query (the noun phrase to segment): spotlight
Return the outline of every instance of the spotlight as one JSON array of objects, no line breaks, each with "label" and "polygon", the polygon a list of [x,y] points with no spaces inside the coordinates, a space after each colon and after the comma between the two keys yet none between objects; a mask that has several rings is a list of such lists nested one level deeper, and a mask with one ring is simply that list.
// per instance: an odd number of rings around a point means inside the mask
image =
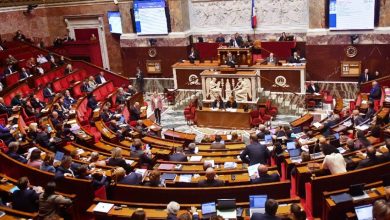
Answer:
[{"label": "spotlight", "polygon": [[351,43],[352,45],[360,43],[359,42],[359,37],[356,33],[355,35],[351,35],[350,38]]},{"label": "spotlight", "polygon": [[34,9],[38,7],[38,5],[37,4],[33,5],[32,4],[28,5],[26,11],[23,11],[24,16],[25,15],[27,15],[31,14],[31,13]]}]

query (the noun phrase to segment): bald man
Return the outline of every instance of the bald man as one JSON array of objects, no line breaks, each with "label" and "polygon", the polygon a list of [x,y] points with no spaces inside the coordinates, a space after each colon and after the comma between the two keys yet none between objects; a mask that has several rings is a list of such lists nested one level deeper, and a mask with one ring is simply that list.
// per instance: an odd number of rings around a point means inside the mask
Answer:
[{"label": "bald man", "polygon": [[251,183],[259,184],[262,183],[276,182],[280,181],[280,178],[278,174],[276,173],[268,174],[268,167],[264,165],[260,164],[258,167],[258,176],[252,177],[251,178]]},{"label": "bald man", "polygon": [[215,187],[222,186],[224,185],[224,181],[216,179],[215,180],[216,174],[213,168],[210,167],[206,169],[206,175],[205,173],[206,180],[202,180],[198,182],[198,186],[203,187]]}]

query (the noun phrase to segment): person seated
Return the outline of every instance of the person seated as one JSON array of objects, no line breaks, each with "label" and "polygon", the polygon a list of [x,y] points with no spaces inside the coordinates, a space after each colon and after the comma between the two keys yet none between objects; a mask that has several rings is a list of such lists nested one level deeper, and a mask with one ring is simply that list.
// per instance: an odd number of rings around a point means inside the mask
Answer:
[{"label": "person seated", "polygon": [[123,168],[126,172],[126,173],[130,173],[132,171],[132,167],[127,163],[125,159],[123,159],[122,154],[122,149],[118,147],[115,148],[111,150],[112,153],[110,158],[108,159],[107,164],[109,166],[118,166]]},{"label": "person seated", "polygon": [[136,185],[139,185],[142,181],[142,175],[134,172],[132,172],[127,175],[125,169],[122,167],[116,167],[112,173],[112,180],[113,180],[115,184]]},{"label": "person seated", "polygon": [[313,94],[321,92],[320,91],[320,90],[319,86],[312,81],[309,82],[311,83],[307,86],[306,93],[308,93]]},{"label": "person seated", "polygon": [[62,158],[60,166],[56,168],[55,177],[53,177],[57,180],[62,179],[65,177],[75,177],[74,172],[71,168],[72,162],[72,157],[66,155]]},{"label": "person seated", "polygon": [[20,80],[23,80],[31,76],[31,74],[23,67],[22,67],[20,72],[19,75]]},{"label": "person seated", "polygon": [[109,108],[106,104],[103,108],[101,113],[100,114],[101,119],[105,122],[109,122],[112,118],[114,115],[109,109]]},{"label": "person seated", "polygon": [[25,66],[30,70],[33,70],[36,66],[37,64],[34,57],[30,57],[26,62]]},{"label": "person seated", "polygon": [[287,36],[285,32],[282,32],[282,35],[280,36],[278,41],[287,41]]},{"label": "person seated", "polygon": [[156,170],[154,170],[149,173],[149,181],[144,184],[145,186],[158,187],[165,187],[165,185],[162,179],[161,180],[161,175],[160,171]]},{"label": "person seated", "polygon": [[370,133],[371,137],[369,141],[372,145],[379,143],[381,140],[381,127],[378,125],[376,125],[372,127]]},{"label": "person seated", "polygon": [[104,76],[104,72],[102,71],[99,72],[99,73],[95,78],[96,83],[100,85],[106,83],[104,82],[108,82],[107,81]]},{"label": "person seated", "polygon": [[6,154],[13,159],[18,161],[22,163],[27,163],[27,159],[18,153],[19,146],[19,142],[13,141],[8,144],[8,150]]},{"label": "person seated", "polygon": [[51,115],[50,119],[54,127],[57,127],[58,124],[62,123],[63,119],[61,117],[60,118],[58,113],[57,111],[53,111]]},{"label": "person seated", "polygon": [[372,100],[380,100],[382,95],[381,87],[380,86],[377,81],[373,81],[372,83],[372,87],[369,94],[369,99]]},{"label": "person seated", "polygon": [[366,148],[371,145],[370,141],[366,138],[364,131],[358,130],[356,133],[356,139],[354,143],[355,149],[361,149]]},{"label": "person seated", "polygon": [[299,204],[295,203],[294,203],[290,205],[290,212],[291,220],[306,220],[307,218],[305,210],[303,210]]},{"label": "person seated", "polygon": [[50,83],[48,83],[46,87],[43,90],[43,94],[45,99],[46,98],[51,102],[53,99],[55,95],[55,94],[52,89],[52,84]]},{"label": "person seated", "polygon": [[31,152],[30,156],[29,161],[28,159],[27,165],[37,169],[40,169],[42,163],[41,156],[41,150],[37,149],[35,149]]},{"label": "person seated", "polygon": [[289,58],[288,63],[301,63],[301,58],[298,54],[298,52],[294,52],[292,57]]},{"label": "person seated", "polygon": [[41,54],[37,55],[37,63],[39,64],[43,64],[48,62],[47,58],[44,56],[42,55],[44,54]]},{"label": "person seated", "polygon": [[106,161],[104,160],[100,160],[100,154],[97,152],[93,151],[90,155],[90,156],[87,161],[89,162],[91,167],[102,166],[106,166]]},{"label": "person seated", "polygon": [[39,110],[43,108],[45,108],[46,104],[46,103],[39,100],[37,96],[38,95],[32,94],[30,96],[30,103],[33,108],[37,110]]},{"label": "person seated", "polygon": [[15,71],[12,64],[7,65],[7,68],[4,69],[3,72],[3,77],[7,76],[15,72]]},{"label": "person seated", "polygon": [[280,218],[276,216],[276,214],[279,205],[277,201],[273,199],[267,199],[265,203],[265,213],[255,213],[252,215],[250,219],[253,220],[280,220]]},{"label": "person seated", "polygon": [[221,34],[223,33],[219,33],[219,34],[215,41],[217,43],[221,43],[221,44],[225,43],[225,39],[223,35]]},{"label": "person seated", "polygon": [[15,129],[10,129],[10,127],[8,126],[4,126],[0,124],[0,139],[3,140],[6,145],[10,144],[11,142],[15,141],[15,139],[13,135],[15,131]]},{"label": "person seated", "polygon": [[278,174],[277,173],[269,174],[268,173],[268,167],[265,165],[260,164],[258,167],[258,175],[253,175],[255,176],[251,177],[251,183],[260,184],[258,183],[263,183],[276,182],[280,181],[280,178]]},{"label": "person seated", "polygon": [[24,34],[22,34],[21,30],[17,30],[17,31],[14,37],[13,36],[13,40],[18,41],[26,41],[27,39]]},{"label": "person seated", "polygon": [[73,203],[71,199],[55,194],[56,184],[55,182],[48,182],[44,189],[44,193],[42,193],[39,197],[39,209],[38,213],[39,219],[64,219],[60,217],[60,212],[58,207],[63,207],[65,208]]},{"label": "person seated", "polygon": [[197,149],[196,149],[197,147],[195,143],[193,142],[188,145],[188,149],[184,151],[186,155],[187,154],[196,154]]},{"label": "person seated", "polygon": [[131,106],[129,110],[130,112],[130,121],[138,121],[140,118],[141,114],[140,110],[140,106],[139,102],[135,102],[134,105]]},{"label": "person seated", "polygon": [[93,91],[97,86],[98,85],[95,81],[94,77],[93,76],[89,76],[88,81],[89,87],[92,88]]},{"label": "person seated", "polygon": [[234,96],[230,96],[228,101],[226,103],[225,107],[228,108],[238,108],[238,105],[234,98]]},{"label": "person seated", "polygon": [[380,200],[375,201],[373,205],[372,216],[373,218],[371,219],[380,220],[389,220],[390,212],[390,204],[387,200],[387,203],[384,199],[380,199]]},{"label": "person seated", "polygon": [[360,114],[359,110],[356,109],[352,111],[352,113],[351,117],[352,123],[354,127],[359,125],[363,123],[364,121],[364,119]]},{"label": "person seated", "polygon": [[381,162],[386,162],[390,161],[390,138],[386,138],[385,141],[385,147],[387,148],[387,152],[383,153],[380,158]]},{"label": "person seated", "polygon": [[166,219],[169,220],[178,220],[178,219],[177,215],[180,210],[180,206],[179,203],[175,202],[176,201],[172,201],[168,203],[167,208],[167,210],[166,208],[168,214]]},{"label": "person seated", "polygon": [[54,155],[52,154],[47,153],[45,156],[44,160],[43,160],[39,169],[47,172],[55,173],[56,171],[56,170],[54,166]]},{"label": "person seated", "polygon": [[72,64],[68,63],[70,64],[67,64],[65,69],[64,72],[65,75],[71,74],[73,71],[73,69]]},{"label": "person seated", "polygon": [[225,184],[223,180],[220,180],[216,179],[216,174],[213,168],[209,167],[210,168],[207,168],[205,176],[207,178],[204,180],[202,180],[198,182],[198,186],[201,187],[216,187],[223,186]]},{"label": "person seated", "polygon": [[376,113],[374,103],[371,101],[368,102],[368,107],[366,112],[365,115],[364,120],[368,120],[372,118],[375,114]]},{"label": "person seated", "polygon": [[136,89],[132,86],[134,85],[128,85],[127,92],[129,95],[130,96],[132,96],[137,93]]},{"label": "person seated", "polygon": [[224,109],[225,108],[224,103],[224,101],[223,101],[221,96],[219,94],[212,104],[212,108]]},{"label": "person seated", "polygon": [[[42,188],[39,187],[35,189],[38,190],[36,191],[30,188],[30,183],[28,178],[24,176],[24,177],[19,178],[19,179],[16,185],[19,188],[13,192],[11,197],[13,198],[11,200],[12,204],[12,208],[19,211],[28,212],[32,213],[33,212],[37,212],[38,210],[38,206],[39,194],[43,192]],[[39,192],[38,194],[37,191]]]},{"label": "person seated", "polygon": [[345,173],[347,172],[346,167],[346,162],[344,159],[343,155],[339,153],[339,152],[336,148],[331,145],[325,145],[323,146],[322,147],[322,151],[325,156],[325,157],[322,164],[322,169],[329,169],[329,170],[332,175],[336,174]]},{"label": "person seated", "polygon": [[64,96],[64,106],[65,108],[70,109],[71,106],[77,102],[71,95],[69,90],[66,90]]},{"label": "person seated", "polygon": [[270,53],[269,55],[265,60],[266,63],[269,64],[277,65],[278,64],[278,60],[274,55],[274,53]]},{"label": "person seated", "polygon": [[239,48],[243,46],[244,42],[242,36],[241,37],[238,33],[234,33],[236,34],[232,36],[230,40],[230,46],[232,47]]},{"label": "person seated", "polygon": [[211,144],[210,149],[226,149],[226,147],[224,141],[223,141],[221,136],[219,135],[215,135],[215,141]]},{"label": "person seated", "polygon": [[42,147],[51,149],[52,151],[56,151],[55,141],[51,136],[52,129],[49,124],[47,124],[43,126],[43,131],[42,129],[38,129],[37,132],[36,140],[35,141],[42,146]]},{"label": "person seated", "polygon": [[371,147],[368,147],[366,152],[367,156],[367,158],[360,161],[357,166],[356,169],[359,169],[364,168],[378,164],[381,162],[379,158],[379,157],[376,156],[376,149],[374,147],[370,146]]},{"label": "person seated", "polygon": [[233,56],[231,52],[228,52],[226,57],[225,58],[224,62],[225,64],[226,65],[227,65],[232,68],[234,68],[236,64],[236,59],[234,55]]},{"label": "person seated", "polygon": [[125,104],[126,104],[127,99],[127,95],[123,88],[121,86],[119,89],[118,87],[115,103],[116,105]]},{"label": "person seated", "polygon": [[15,96],[12,98],[11,102],[11,106],[15,107],[16,106],[21,107],[25,107],[26,103],[26,101],[23,97],[22,99],[22,94],[21,92],[17,92]]},{"label": "person seated", "polygon": [[184,154],[183,149],[184,148],[178,147],[176,148],[176,152],[170,155],[169,156],[169,161],[182,162],[187,162],[188,160],[186,155]]},{"label": "person seated", "polygon": [[97,102],[96,97],[93,93],[92,93],[88,94],[88,96],[87,107],[92,108],[90,109],[94,110],[99,107],[99,103]]},{"label": "person seated", "polygon": [[240,155],[240,157],[243,163],[248,163],[249,165],[253,165],[258,163],[263,164],[267,164],[267,163],[270,158],[270,153],[266,146],[260,144],[259,142],[256,134],[251,134],[250,137],[250,144],[245,147],[245,148]]},{"label": "person seated", "polygon": [[93,88],[91,87],[90,87],[88,78],[84,79],[80,88],[82,92],[87,93],[91,92],[92,90],[93,92]]},{"label": "person seated", "polygon": [[11,54],[10,53],[6,59],[6,63],[7,65],[11,65],[17,69],[16,66],[17,68],[17,64],[19,61]]},{"label": "person seated", "polygon": [[199,55],[198,52],[193,48],[195,47],[191,47],[190,54],[189,52],[188,58],[190,62],[190,63],[194,63],[194,61],[199,59]]},{"label": "person seated", "polygon": [[130,156],[134,158],[137,158],[140,164],[146,166],[151,166],[153,162],[152,158],[148,155],[151,155],[150,149],[146,149],[144,150],[142,149],[143,145],[142,140],[137,138],[136,140],[135,138],[131,147],[131,152]]}]

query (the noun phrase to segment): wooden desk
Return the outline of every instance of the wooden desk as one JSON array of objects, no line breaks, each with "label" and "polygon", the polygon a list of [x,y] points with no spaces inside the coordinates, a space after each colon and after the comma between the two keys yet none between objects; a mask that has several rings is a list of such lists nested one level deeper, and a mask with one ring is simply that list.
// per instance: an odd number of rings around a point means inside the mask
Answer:
[{"label": "wooden desk", "polygon": [[242,109],[237,109],[237,112],[232,112],[217,110],[213,110],[209,108],[204,108],[201,110],[196,110],[195,117],[197,126],[204,127],[224,128],[235,129],[251,129],[250,122],[250,111],[246,112]]},{"label": "wooden desk", "polygon": [[312,115],[309,113],[306,114],[299,118],[289,123],[293,127],[298,127],[309,126],[313,120],[313,115]]},{"label": "wooden desk", "polygon": [[246,145],[243,143],[225,143],[225,145],[226,149],[210,149],[211,143],[201,143],[197,145],[199,150],[199,152],[220,152],[229,151],[242,150],[244,149]]},{"label": "wooden desk", "polygon": [[252,63],[252,56],[251,52],[249,48],[234,48],[222,47],[217,49],[218,51],[218,60],[220,65],[225,64],[225,60],[229,51],[235,58],[235,63],[238,65],[251,65]]},{"label": "wooden desk", "polygon": [[177,132],[179,131],[170,130],[166,130],[164,133],[164,135],[165,139],[169,139],[183,141],[188,145],[190,143],[195,142],[196,134],[191,133]]}]

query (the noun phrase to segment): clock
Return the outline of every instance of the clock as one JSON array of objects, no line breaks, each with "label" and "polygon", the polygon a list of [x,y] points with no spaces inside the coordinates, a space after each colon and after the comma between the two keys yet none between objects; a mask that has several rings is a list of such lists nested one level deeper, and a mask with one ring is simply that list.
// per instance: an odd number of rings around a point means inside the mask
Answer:
[{"label": "clock", "polygon": [[345,51],[347,57],[352,58],[356,56],[358,52],[357,48],[353,46],[348,46],[345,50]]},{"label": "clock", "polygon": [[153,58],[157,56],[157,52],[156,48],[150,48],[148,51],[148,53],[149,57]]}]

